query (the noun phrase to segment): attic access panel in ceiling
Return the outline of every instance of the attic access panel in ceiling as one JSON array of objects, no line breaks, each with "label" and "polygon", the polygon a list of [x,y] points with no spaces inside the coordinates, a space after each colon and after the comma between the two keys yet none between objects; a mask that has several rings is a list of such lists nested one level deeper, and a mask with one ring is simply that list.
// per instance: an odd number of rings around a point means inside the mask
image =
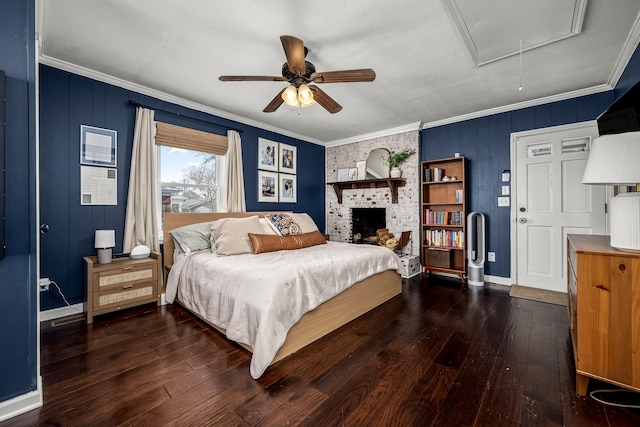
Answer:
[{"label": "attic access panel in ceiling", "polygon": [[[534,1],[518,0],[444,0],[458,28],[475,64],[479,66],[516,54],[542,46],[580,34],[587,4],[587,0],[538,0]],[[522,39],[522,48],[519,46]]]}]

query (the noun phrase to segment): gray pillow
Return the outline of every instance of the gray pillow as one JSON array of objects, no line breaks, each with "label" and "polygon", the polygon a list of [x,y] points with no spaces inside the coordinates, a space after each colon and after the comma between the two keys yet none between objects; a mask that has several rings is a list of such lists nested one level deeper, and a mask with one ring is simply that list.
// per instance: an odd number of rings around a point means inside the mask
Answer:
[{"label": "gray pillow", "polygon": [[202,223],[197,223],[188,225],[174,229],[170,233],[172,237],[179,245],[183,252],[188,253],[199,250],[206,249],[211,247],[211,239],[210,241],[211,234],[209,226],[209,222],[204,222]]}]

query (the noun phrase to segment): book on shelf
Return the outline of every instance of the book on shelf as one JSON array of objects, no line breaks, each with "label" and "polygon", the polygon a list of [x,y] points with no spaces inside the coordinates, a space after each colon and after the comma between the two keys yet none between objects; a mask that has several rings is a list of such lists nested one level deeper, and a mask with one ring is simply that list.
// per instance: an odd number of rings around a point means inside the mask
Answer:
[{"label": "book on shelf", "polygon": [[446,225],[463,225],[465,220],[463,211],[455,211],[451,212],[447,211],[434,211],[427,208],[424,212],[424,220],[425,224]]},{"label": "book on shelf", "polygon": [[431,180],[431,169],[425,168],[424,171],[424,181],[426,182],[430,182]]},{"label": "book on shelf", "polygon": [[455,199],[457,203],[463,202],[463,190],[461,189],[457,189],[455,193]]},{"label": "book on shelf", "polygon": [[450,247],[464,249],[464,231],[442,230],[424,230],[424,241],[427,246],[440,247]]},{"label": "book on shelf", "polygon": [[441,181],[444,173],[444,170],[440,168],[435,168],[434,167],[432,177],[433,175],[433,181]]}]

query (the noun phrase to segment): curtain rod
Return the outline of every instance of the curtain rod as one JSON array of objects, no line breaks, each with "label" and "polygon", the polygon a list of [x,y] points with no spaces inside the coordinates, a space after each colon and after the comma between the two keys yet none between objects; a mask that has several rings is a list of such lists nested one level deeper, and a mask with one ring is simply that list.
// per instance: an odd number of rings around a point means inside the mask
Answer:
[{"label": "curtain rod", "polygon": [[204,123],[235,131],[239,133],[243,133],[243,130],[235,128],[228,127],[228,126],[213,122],[193,117],[167,110],[150,106],[131,100],[129,100],[128,104],[153,110],[176,115],[182,117],[192,120],[197,121]]}]

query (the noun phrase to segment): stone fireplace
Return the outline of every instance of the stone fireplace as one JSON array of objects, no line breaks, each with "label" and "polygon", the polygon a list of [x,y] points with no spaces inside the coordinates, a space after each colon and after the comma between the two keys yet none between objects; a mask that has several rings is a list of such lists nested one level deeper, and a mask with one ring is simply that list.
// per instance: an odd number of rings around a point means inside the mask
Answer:
[{"label": "stone fireplace", "polygon": [[[327,213],[326,232],[333,241],[352,242],[354,234],[358,232],[353,230],[352,210],[359,209],[383,208],[385,223],[371,227],[374,233],[378,228],[386,228],[397,237],[404,231],[411,231],[410,247],[404,251],[419,255],[420,235],[419,172],[419,157],[417,153],[402,165],[402,177],[406,179],[406,185],[398,188],[398,202],[393,204],[389,188],[370,188],[344,189],[342,195],[342,203],[338,203],[336,194],[332,186],[327,186],[326,199],[326,209]],[[328,147],[326,157],[326,182],[337,182],[338,169],[354,167],[358,161],[364,161],[373,149],[382,147],[392,150],[402,150],[406,148],[419,149],[419,132],[415,130],[384,136],[351,143]],[[361,232],[361,238],[365,238],[369,232]]]}]

